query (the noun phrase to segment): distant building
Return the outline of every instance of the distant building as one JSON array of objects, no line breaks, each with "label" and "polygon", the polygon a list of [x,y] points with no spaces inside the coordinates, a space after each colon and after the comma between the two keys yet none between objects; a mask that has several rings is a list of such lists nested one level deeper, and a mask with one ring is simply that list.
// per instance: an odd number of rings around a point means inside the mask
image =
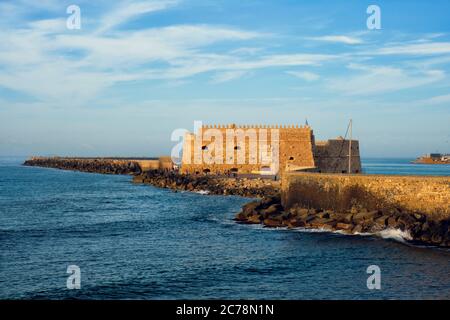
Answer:
[{"label": "distant building", "polygon": [[349,148],[351,142],[351,152],[350,167],[351,173],[361,173],[361,166],[359,148],[359,142],[355,140],[349,141],[340,137],[326,141],[315,141],[313,131],[308,125],[302,126],[279,126],[249,125],[239,126],[233,125],[202,125],[201,132],[193,133],[187,133],[184,140],[181,172],[195,174],[207,173],[216,174],[261,174],[280,175],[288,171],[304,171],[328,173],[348,173],[349,167]]},{"label": "distant building", "polygon": [[428,158],[430,158],[434,160],[440,160],[442,157],[443,156],[439,153],[430,153],[425,156]]},{"label": "distant building", "polygon": [[416,159],[411,163],[422,164],[450,164],[450,154],[433,153],[429,153]]}]

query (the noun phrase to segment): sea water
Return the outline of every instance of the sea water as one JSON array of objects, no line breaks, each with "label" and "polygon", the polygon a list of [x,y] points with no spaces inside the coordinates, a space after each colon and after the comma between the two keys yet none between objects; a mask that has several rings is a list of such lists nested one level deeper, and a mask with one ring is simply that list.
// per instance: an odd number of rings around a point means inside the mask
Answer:
[{"label": "sea water", "polygon": [[[412,246],[402,241],[404,236],[393,229],[380,235],[352,235],[306,230],[268,229],[261,226],[236,224],[232,219],[242,205],[252,200],[233,196],[216,196],[186,192],[175,192],[146,185],[132,184],[130,176],[104,175],[22,166],[23,158],[0,158],[0,299],[7,299],[246,299],[450,299],[450,251],[441,249]],[[362,162],[366,173],[450,175],[450,166],[409,165],[410,159],[367,159]],[[367,286],[367,268],[371,265],[378,265],[381,271],[381,290],[369,290]],[[80,268],[80,289],[69,289],[67,285],[67,269],[71,264]]]}]

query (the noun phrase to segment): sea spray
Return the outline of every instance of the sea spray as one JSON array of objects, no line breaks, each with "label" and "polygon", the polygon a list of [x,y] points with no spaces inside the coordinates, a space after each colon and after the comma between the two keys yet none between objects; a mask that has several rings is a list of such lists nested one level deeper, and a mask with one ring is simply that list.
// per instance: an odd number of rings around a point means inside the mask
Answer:
[{"label": "sea spray", "polygon": [[198,190],[200,191],[195,191],[195,193],[203,195],[207,195],[210,194],[210,191],[206,190]]},{"label": "sea spray", "polygon": [[401,242],[409,241],[413,240],[413,238],[408,230],[403,231],[399,229],[392,228],[388,228],[376,233],[378,235],[385,239],[392,239]]}]

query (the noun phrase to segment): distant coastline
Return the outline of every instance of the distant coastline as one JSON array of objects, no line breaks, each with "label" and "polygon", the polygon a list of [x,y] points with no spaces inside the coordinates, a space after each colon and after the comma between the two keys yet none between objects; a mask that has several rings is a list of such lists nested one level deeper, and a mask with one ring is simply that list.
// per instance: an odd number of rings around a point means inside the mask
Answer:
[{"label": "distant coastline", "polygon": [[417,164],[450,164],[450,154],[446,154],[433,153],[425,155],[424,155],[417,158],[416,160],[412,161],[412,163]]}]

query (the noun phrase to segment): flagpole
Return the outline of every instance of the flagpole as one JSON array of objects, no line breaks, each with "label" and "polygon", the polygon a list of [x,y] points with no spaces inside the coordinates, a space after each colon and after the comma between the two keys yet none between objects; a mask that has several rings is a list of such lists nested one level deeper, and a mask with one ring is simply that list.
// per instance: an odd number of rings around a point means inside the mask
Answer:
[{"label": "flagpole", "polygon": [[349,152],[348,169],[348,173],[351,174],[351,163],[352,157],[351,153],[352,149],[352,119],[350,119],[349,128],[349,133],[350,137],[349,144]]}]

